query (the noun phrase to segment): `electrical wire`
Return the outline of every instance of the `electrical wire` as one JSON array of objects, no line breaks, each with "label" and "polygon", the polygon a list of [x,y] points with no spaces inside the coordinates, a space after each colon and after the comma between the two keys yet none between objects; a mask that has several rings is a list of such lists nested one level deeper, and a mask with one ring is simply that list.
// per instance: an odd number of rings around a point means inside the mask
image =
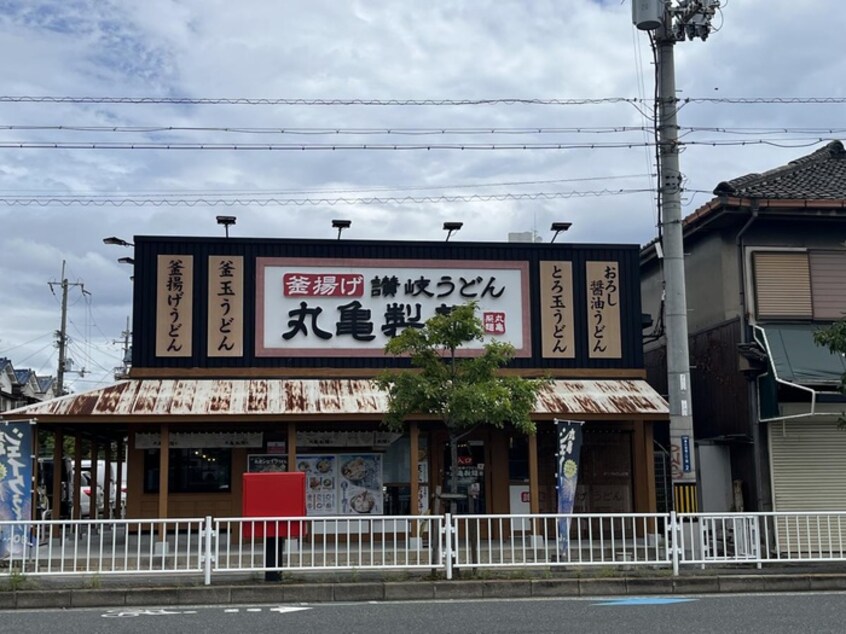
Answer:
[{"label": "electrical wire", "polygon": [[111,133],[138,133],[149,134],[169,132],[208,132],[262,135],[304,135],[309,136],[332,135],[404,135],[408,136],[449,135],[536,135],[559,134],[610,134],[649,131],[652,126],[610,126],[486,128],[482,127],[464,128],[356,128],[326,127],[316,128],[205,126],[120,126],[7,124],[0,126],[0,131],[57,131]]},{"label": "electrical wire", "polygon": [[[83,150],[231,151],[430,151],[434,150],[481,151],[577,150],[620,149],[635,149],[655,145],[649,142],[529,143],[458,143],[398,144],[287,144],[265,143],[257,144],[158,142],[48,142],[18,141],[14,142],[0,142],[0,149]],[[691,140],[678,143],[679,147],[692,146],[728,147],[760,145],[783,148],[803,148],[830,141],[822,136],[813,138],[787,139],[780,141],[765,139],[735,140]]]},{"label": "electrical wire", "polygon": [[30,206],[45,207],[53,205],[90,207],[121,206],[137,207],[148,206],[159,207],[232,206],[328,206],[362,204],[421,204],[475,202],[497,202],[527,200],[548,200],[626,195],[653,192],[651,188],[636,189],[554,192],[514,193],[428,196],[424,197],[382,197],[298,198],[220,198],[214,199],[160,198],[156,199],[126,198],[115,198],[47,197],[24,198],[0,197],[0,205],[26,207]]},{"label": "electrical wire", "polygon": [[[95,198],[100,196],[113,197],[192,195],[205,196],[284,196],[314,194],[341,194],[375,192],[414,191],[439,190],[542,185],[583,182],[621,180],[654,177],[653,172],[638,174],[629,174],[558,179],[522,181],[508,181],[437,185],[395,185],[377,186],[361,189],[324,189],[272,190],[121,190],[120,192],[86,191],[75,192],[72,196],[81,196]],[[44,190],[0,190],[0,196],[7,194],[16,196],[34,192],[36,194]],[[49,196],[57,196],[50,192]]]},{"label": "electrical wire", "polygon": [[313,98],[258,98],[160,97],[60,96],[0,95],[0,103],[106,104],[199,105],[304,106],[457,106],[498,105],[589,105],[631,103],[637,103],[637,99],[622,97],[588,98],[554,98],[550,99],[532,98],[451,99],[393,99],[331,98],[327,99]]}]

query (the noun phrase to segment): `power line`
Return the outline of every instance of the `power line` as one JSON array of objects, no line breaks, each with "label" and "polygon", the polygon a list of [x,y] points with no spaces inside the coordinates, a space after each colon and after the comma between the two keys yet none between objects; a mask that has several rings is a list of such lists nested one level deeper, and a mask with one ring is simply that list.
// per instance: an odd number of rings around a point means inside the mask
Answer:
[{"label": "power line", "polygon": [[[261,190],[123,190],[117,192],[95,191],[79,191],[67,196],[89,198],[108,197],[129,198],[140,196],[246,196],[252,197],[261,196],[286,196],[312,194],[325,195],[373,192],[420,191],[520,186],[557,184],[566,183],[621,180],[645,178],[653,178],[655,174],[649,173],[631,174],[523,181],[509,181],[435,185],[391,185],[352,189]],[[0,196],[7,194],[14,196],[21,196],[25,193],[36,192],[32,197],[38,197],[37,193],[45,190],[19,190],[0,190]],[[48,190],[48,196],[58,198],[63,196]]]},{"label": "power line", "polygon": [[[654,146],[655,142],[622,142],[551,143],[547,142],[523,143],[442,143],[410,144],[341,144],[233,143],[138,142],[45,142],[21,141],[17,142],[0,142],[0,149],[83,150],[118,150],[237,151],[428,151],[436,150],[461,151],[502,151],[630,149]],[[678,147],[701,146],[720,147],[762,145],[783,148],[804,148],[831,140],[822,137],[777,140],[765,139],[731,140],[719,139],[678,141]]]},{"label": "power line", "polygon": [[445,135],[521,135],[572,134],[605,134],[641,132],[652,128],[641,126],[593,126],[571,127],[482,127],[460,128],[441,127],[431,128],[351,128],[331,127],[309,128],[275,127],[199,126],[173,126],[169,125],[147,126],[46,125],[11,124],[0,126],[0,131],[55,131],[121,133],[139,133],[148,134],[168,132],[210,132],[244,134],[303,135],[310,136],[337,135],[395,135],[418,136]]},{"label": "power line", "polygon": [[390,99],[332,98],[328,99],[312,98],[246,98],[242,97],[230,98],[153,97],[37,96],[23,95],[25,96],[0,95],[0,103],[110,104],[232,105],[262,106],[266,105],[309,106],[442,106],[497,105],[589,105],[627,103],[638,103],[639,99],[622,97],[550,99],[532,98],[451,99]]},{"label": "power line", "polygon": [[[478,99],[392,99],[334,98],[270,98],[160,97],[70,96],[27,95],[0,95],[0,103],[97,104],[202,105],[298,106],[461,106],[492,105],[535,105],[570,106],[624,103],[634,105],[649,104],[651,100],[630,97],[574,98],[500,98]],[[819,97],[688,97],[676,99],[680,103],[704,103],[744,105],[771,104],[785,105],[836,104],[846,103],[846,97],[833,96]]]},{"label": "power line", "polygon": [[20,141],[18,142],[0,142],[0,149],[117,150],[177,150],[210,151],[330,151],[352,150],[361,151],[372,150],[381,151],[424,150],[469,150],[485,151],[496,150],[549,150],[614,148],[619,149],[644,147],[644,142],[578,143],[439,143],[413,144],[386,144],[382,143],[366,144],[299,144],[277,143],[242,143],[132,142],[72,142],[62,141],[54,142]]},{"label": "power line", "polygon": [[[443,127],[429,128],[352,128],[330,127],[308,128],[274,127],[200,126],[178,126],[166,125],[144,126],[125,126],[8,124],[0,126],[0,131],[47,131],[134,134],[159,134],[169,132],[208,132],[232,134],[309,136],[362,136],[385,135],[410,136],[491,135],[616,134],[637,132],[652,134],[654,126],[591,126],[569,127],[516,127],[508,128],[486,127],[458,128]],[[846,128],[840,127],[732,127],[679,126],[678,130],[689,134],[703,132],[723,134],[750,135],[789,134],[846,134]]]},{"label": "power line", "polygon": [[547,200],[625,195],[654,192],[650,187],[642,189],[629,189],[585,191],[520,193],[478,194],[463,196],[384,197],[294,198],[223,198],[211,199],[163,198],[157,199],[119,198],[47,197],[19,198],[0,197],[0,205],[26,207],[30,206],[45,207],[53,205],[90,207],[123,206],[137,207],[148,206],[161,207],[232,206],[312,206],[323,205],[328,206],[362,204],[422,204],[470,202],[479,202],[531,200]]}]

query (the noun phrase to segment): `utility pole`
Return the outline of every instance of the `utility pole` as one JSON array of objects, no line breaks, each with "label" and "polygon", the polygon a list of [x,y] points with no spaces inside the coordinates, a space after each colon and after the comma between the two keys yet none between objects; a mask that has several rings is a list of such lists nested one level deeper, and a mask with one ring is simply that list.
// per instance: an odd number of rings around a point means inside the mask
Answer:
[{"label": "utility pole", "polygon": [[114,342],[115,343],[122,343],[123,354],[121,367],[115,368],[114,375],[115,380],[123,380],[128,378],[129,367],[130,363],[130,339],[131,335],[130,326],[130,318],[127,316],[126,323],[126,329],[121,332],[122,339]]},{"label": "utility pole", "polygon": [[666,348],[674,510],[678,512],[698,512],[698,496],[695,457],[690,374],[690,365],[681,199],[683,178],[680,170],[674,58],[675,42],[699,37],[704,41],[710,32],[710,22],[720,5],[719,0],[632,0],[634,24],[640,29],[655,32],[658,92],[659,178],[661,209],[660,235],[663,255],[666,296],[665,300]]},{"label": "utility pole", "polygon": [[69,283],[65,276],[66,263],[63,259],[62,268],[61,282],[47,282],[54,294],[54,286],[60,286],[62,291],[61,304],[61,317],[60,330],[56,333],[59,355],[57,373],[57,396],[62,396],[65,394],[64,385],[64,376],[66,371],[68,371],[69,360],[67,358],[67,317],[68,289],[72,286],[79,286],[84,294],[88,292],[84,290],[84,284],[80,282]]}]

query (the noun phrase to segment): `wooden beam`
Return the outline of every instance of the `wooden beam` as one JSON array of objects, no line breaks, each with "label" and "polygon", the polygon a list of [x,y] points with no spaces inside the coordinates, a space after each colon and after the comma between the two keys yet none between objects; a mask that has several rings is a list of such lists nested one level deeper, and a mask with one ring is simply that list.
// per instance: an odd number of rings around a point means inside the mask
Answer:
[{"label": "wooden beam", "polygon": [[287,423],[287,450],[288,472],[297,471],[296,456],[297,451],[296,440],[296,423],[292,421]]},{"label": "wooden beam", "polygon": [[72,519],[81,519],[80,498],[81,469],[82,461],[82,440],[78,431],[74,438],[74,465],[72,483],[73,491],[72,496],[73,504]]},{"label": "wooden beam", "polygon": [[[419,491],[419,480],[418,475],[419,462],[418,458],[419,448],[419,429],[417,421],[409,423],[409,436],[410,470],[409,474],[410,490],[410,515],[419,515],[418,501]],[[417,537],[417,521],[412,522],[412,537]]]},{"label": "wooden beam", "polygon": [[117,518],[122,519],[122,515],[121,512],[123,508],[122,500],[123,496],[122,488],[123,472],[123,457],[124,453],[123,448],[123,439],[122,437],[117,440],[116,447],[117,451],[116,459],[117,463],[116,469],[115,498],[115,513]]},{"label": "wooden beam", "polygon": [[99,445],[96,439],[92,438],[90,445],[90,450],[89,489],[90,493],[89,498],[89,517],[92,519],[98,519],[99,507],[97,499],[98,495],[98,465]]},{"label": "wooden beam", "polygon": [[32,456],[30,457],[33,466],[32,473],[31,500],[31,519],[36,520],[42,519],[38,515],[40,507],[39,502],[40,469],[39,458],[40,452],[39,433],[37,425],[31,425],[30,428],[32,435]]},{"label": "wooden beam", "polygon": [[[165,519],[168,515],[168,486],[169,464],[169,427],[167,423],[163,423],[160,428],[160,436],[161,440],[160,445],[159,482],[158,511],[159,519]],[[166,538],[166,525],[162,522],[159,526],[159,541],[164,542]]]},{"label": "wooden beam", "polygon": [[538,459],[537,434],[534,432],[528,436],[528,464],[529,474],[530,502],[530,513],[535,514],[540,513],[539,504],[539,478]]},{"label": "wooden beam", "polygon": [[[58,520],[61,518],[62,486],[63,449],[64,437],[63,432],[59,430],[54,433],[53,467],[52,488],[52,497],[51,520]],[[58,536],[59,527],[54,525],[54,536]]]},{"label": "wooden beam", "polygon": [[108,440],[105,445],[104,452],[104,464],[105,462],[103,487],[104,495],[104,519],[112,519],[112,511],[111,488],[112,481],[111,474],[112,457],[111,440]]},{"label": "wooden beam", "polygon": [[[276,368],[237,367],[225,368],[191,368],[133,367],[129,372],[131,379],[217,379],[331,379],[369,379],[377,375],[381,370],[369,368],[287,368],[283,370]],[[547,368],[543,369],[505,368],[498,372],[503,375],[517,375],[525,377],[575,379],[645,379],[646,370],[634,368]]]}]

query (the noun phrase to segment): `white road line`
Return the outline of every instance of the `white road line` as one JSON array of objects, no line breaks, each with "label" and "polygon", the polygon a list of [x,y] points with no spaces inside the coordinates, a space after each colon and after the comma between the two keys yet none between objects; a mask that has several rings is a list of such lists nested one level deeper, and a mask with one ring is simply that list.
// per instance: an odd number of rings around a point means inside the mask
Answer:
[{"label": "white road line", "polygon": [[224,612],[227,613],[238,613],[239,611],[239,609],[225,609]]},{"label": "white road line", "polygon": [[263,610],[260,608],[247,608],[246,612],[260,612]]}]

